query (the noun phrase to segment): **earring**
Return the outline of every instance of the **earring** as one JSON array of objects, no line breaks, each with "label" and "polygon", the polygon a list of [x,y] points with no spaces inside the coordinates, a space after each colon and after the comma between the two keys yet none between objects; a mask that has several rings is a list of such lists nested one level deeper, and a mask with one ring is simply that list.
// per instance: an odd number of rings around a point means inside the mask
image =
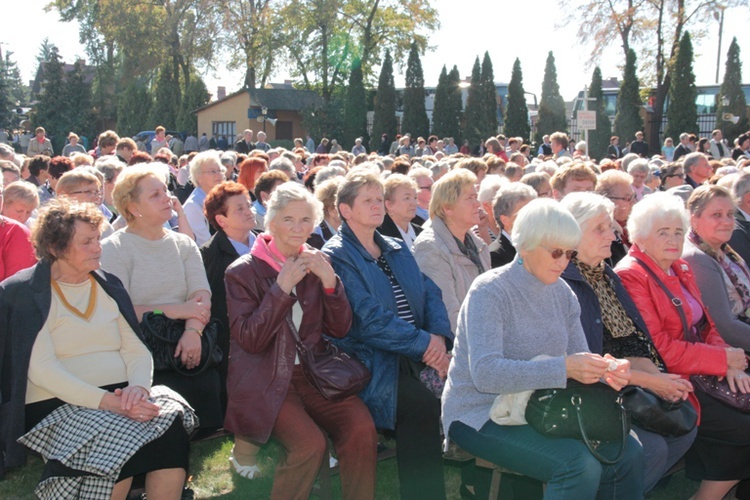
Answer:
[{"label": "earring", "polygon": [[522,257],[518,257],[517,261],[516,261],[518,265],[522,265],[523,263],[523,259]]}]

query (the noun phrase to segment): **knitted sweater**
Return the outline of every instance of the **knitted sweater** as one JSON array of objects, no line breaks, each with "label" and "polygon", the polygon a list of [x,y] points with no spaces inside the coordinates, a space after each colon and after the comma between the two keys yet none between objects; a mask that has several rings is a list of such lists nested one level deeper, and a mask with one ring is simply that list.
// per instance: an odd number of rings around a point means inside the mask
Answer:
[{"label": "knitted sweater", "polygon": [[[460,421],[478,431],[487,421],[490,409],[497,395],[544,388],[565,388],[566,382],[565,355],[589,351],[580,320],[580,307],[574,294],[565,282],[559,279],[551,285],[545,285],[515,260],[506,266],[486,272],[474,281],[460,310],[452,360],[442,398],[443,427],[447,433],[452,421]],[[551,358],[529,361],[534,357],[543,353]]]}]

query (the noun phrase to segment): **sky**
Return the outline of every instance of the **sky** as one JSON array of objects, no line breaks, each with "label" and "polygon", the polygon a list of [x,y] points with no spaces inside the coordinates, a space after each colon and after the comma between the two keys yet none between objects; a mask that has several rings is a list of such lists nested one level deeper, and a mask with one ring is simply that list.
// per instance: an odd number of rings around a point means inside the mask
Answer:
[{"label": "sky", "polygon": [[[444,63],[449,69],[456,64],[463,78],[469,76],[475,58],[489,51],[494,70],[495,82],[509,82],[515,57],[520,58],[524,80],[524,89],[540,98],[546,56],[551,49],[554,53],[561,94],[565,100],[571,100],[590,82],[593,66],[587,66],[591,48],[580,47],[575,35],[578,26],[555,27],[562,16],[559,11],[560,0],[530,0],[526,2],[502,2],[491,3],[487,0],[433,0],[432,5],[438,10],[441,28],[430,36],[430,45],[434,48],[421,57],[426,86],[435,86]],[[36,67],[36,57],[41,40],[46,36],[57,46],[65,62],[73,62],[79,58],[86,59],[85,49],[79,42],[77,23],[63,23],[55,11],[44,13],[44,7],[50,0],[3,1],[3,18],[18,20],[6,24],[0,34],[0,49],[13,52],[25,80],[32,80]],[[720,81],[723,77],[726,52],[733,36],[737,36],[743,62],[743,81],[750,84],[750,31],[746,28],[750,20],[750,7],[739,7],[726,12],[721,52]],[[698,84],[713,84],[716,76],[719,23],[708,16],[708,35],[698,43],[694,42],[694,70]],[[220,68],[220,73],[203,74],[209,90],[215,96],[217,86],[225,86],[228,94],[239,89],[244,75]],[[603,78],[619,77],[624,58],[618,45],[598,55]],[[404,69],[395,68],[396,86],[402,86]],[[279,71],[270,81],[281,82],[290,76]],[[33,19],[34,23],[21,23],[22,19]],[[533,97],[527,96],[528,101],[533,102]]]}]

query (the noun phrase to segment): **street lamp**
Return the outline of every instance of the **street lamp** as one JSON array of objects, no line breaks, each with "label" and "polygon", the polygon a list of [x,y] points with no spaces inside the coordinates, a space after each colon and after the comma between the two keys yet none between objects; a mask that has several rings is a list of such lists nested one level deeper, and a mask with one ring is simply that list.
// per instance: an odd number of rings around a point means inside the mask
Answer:
[{"label": "street lamp", "polygon": [[718,85],[719,80],[719,76],[721,56],[721,50],[723,30],[724,16],[725,7],[719,7],[719,11],[713,11],[713,18],[719,22],[719,33],[718,44],[717,63],[715,81]]},{"label": "street lamp", "polygon": [[266,130],[266,124],[268,112],[268,108],[265,106],[264,105],[261,109],[261,111],[263,118],[263,131],[265,134]]}]

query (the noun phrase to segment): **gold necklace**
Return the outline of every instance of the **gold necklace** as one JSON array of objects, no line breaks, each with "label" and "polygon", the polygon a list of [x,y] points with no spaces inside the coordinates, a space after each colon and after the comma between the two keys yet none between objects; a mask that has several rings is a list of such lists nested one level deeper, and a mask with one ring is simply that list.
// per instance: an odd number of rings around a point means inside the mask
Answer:
[{"label": "gold necklace", "polygon": [[52,287],[66,308],[75,315],[87,321],[91,319],[95,309],[97,301],[97,289],[96,282],[93,276],[89,274],[88,278],[91,284],[89,299],[86,311],[82,313],[81,311],[68,302],[58,283],[55,279],[51,279],[51,283]]}]

